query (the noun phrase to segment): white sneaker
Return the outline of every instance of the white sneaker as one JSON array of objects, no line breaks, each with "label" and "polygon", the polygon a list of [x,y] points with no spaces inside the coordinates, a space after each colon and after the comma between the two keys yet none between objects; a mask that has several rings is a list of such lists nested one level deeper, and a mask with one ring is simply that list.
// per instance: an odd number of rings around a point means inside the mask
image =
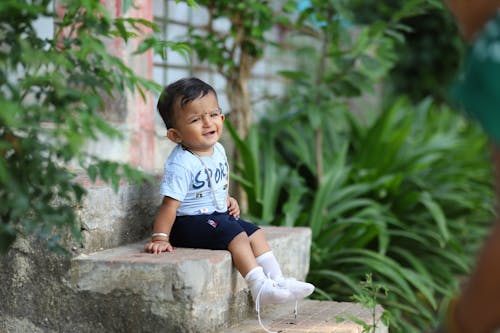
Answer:
[{"label": "white sneaker", "polygon": [[265,275],[261,267],[257,267],[245,278],[247,282],[250,289],[253,300],[261,305],[274,304],[278,304],[287,302],[292,296],[291,292],[287,289],[279,286],[276,282]]},{"label": "white sneaker", "polygon": [[260,305],[277,304],[285,303],[295,296],[293,296],[290,290],[279,286],[275,281],[269,278],[264,279],[266,280],[261,281],[260,286],[255,288],[251,288],[251,293],[255,303],[259,303]]},{"label": "white sneaker", "polygon": [[276,281],[279,287],[284,288],[289,290],[291,294],[289,301],[296,300],[294,301],[300,300],[310,295],[314,292],[315,287],[311,284],[306,282],[297,281],[296,279],[292,278],[281,278]]},{"label": "white sneaker", "polygon": [[277,282],[276,282],[264,274],[262,267],[259,266],[250,271],[245,278],[250,289],[252,297],[255,303],[255,308],[258,315],[258,320],[261,327],[267,332],[273,333],[267,329],[262,322],[260,314],[261,305],[287,303],[293,296],[288,289],[280,287]]}]

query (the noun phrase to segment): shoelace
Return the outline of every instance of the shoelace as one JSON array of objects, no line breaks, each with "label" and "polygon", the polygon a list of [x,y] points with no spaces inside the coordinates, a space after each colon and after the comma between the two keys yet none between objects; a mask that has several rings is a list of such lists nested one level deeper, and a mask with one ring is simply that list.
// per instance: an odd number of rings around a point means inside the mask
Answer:
[{"label": "shoelace", "polygon": [[256,307],[256,311],[258,315],[258,321],[262,329],[266,331],[268,333],[276,333],[278,332],[271,331],[266,328],[263,324],[261,320],[260,311],[260,299],[262,291],[266,285],[270,283],[275,283],[270,279],[269,275],[262,284],[256,297],[255,302]]},{"label": "shoelace", "polygon": [[[270,278],[269,274],[266,279],[262,284],[256,297],[255,302],[256,307],[256,311],[258,315],[258,322],[262,329],[268,333],[279,333],[277,332],[271,331],[266,328],[262,322],[260,314],[260,299],[263,288],[264,289],[265,285],[270,283],[274,283],[274,281]],[[298,313],[298,301],[297,298],[295,301],[294,316],[296,320]]]},{"label": "shoelace", "polygon": [[[294,316],[295,319],[297,319],[298,313],[298,299],[295,299]],[[288,280],[297,280],[293,278],[287,278],[283,279],[283,281],[286,285],[287,281]],[[279,282],[278,283],[279,285]]]},{"label": "shoelace", "polygon": [[[293,314],[296,320],[299,313],[299,300],[297,299],[295,299],[295,308],[293,310]],[[293,278],[286,278],[282,281],[286,284],[288,280],[295,281],[297,280]]]}]

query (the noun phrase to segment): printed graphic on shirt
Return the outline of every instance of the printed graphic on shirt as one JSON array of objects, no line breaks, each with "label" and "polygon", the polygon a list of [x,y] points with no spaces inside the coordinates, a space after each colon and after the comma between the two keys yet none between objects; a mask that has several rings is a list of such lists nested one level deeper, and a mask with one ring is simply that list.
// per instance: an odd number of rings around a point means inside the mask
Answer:
[{"label": "printed graphic on shirt", "polygon": [[[218,167],[214,169],[210,168],[200,170],[194,177],[193,189],[197,190],[206,187],[210,187],[215,188],[218,183],[225,182],[223,189],[227,189],[228,184],[227,183],[229,176],[228,167],[227,163],[220,162]],[[215,184],[209,184],[212,180]]]},{"label": "printed graphic on shirt", "polygon": [[197,157],[185,150],[180,146],[176,146],[166,162],[163,179],[159,189],[162,195],[170,197],[181,202],[177,211],[177,216],[209,214],[215,211],[224,212],[227,208],[227,196],[229,188],[229,177],[230,169],[222,146],[217,142],[213,155],[209,157]]}]

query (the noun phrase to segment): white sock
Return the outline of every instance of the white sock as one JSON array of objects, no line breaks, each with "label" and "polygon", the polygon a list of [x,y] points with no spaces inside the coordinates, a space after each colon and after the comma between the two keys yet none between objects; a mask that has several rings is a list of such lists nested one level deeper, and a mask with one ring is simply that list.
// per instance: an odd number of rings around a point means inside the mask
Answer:
[{"label": "white sock", "polygon": [[253,299],[255,301],[262,285],[267,278],[267,277],[264,273],[262,267],[258,266],[255,267],[248,272],[244,278],[248,285]]},{"label": "white sock", "polygon": [[249,271],[245,276],[244,279],[248,282],[246,283],[251,283],[252,281],[256,281],[266,277],[263,271],[262,267],[257,266]]},{"label": "white sock", "polygon": [[263,268],[265,275],[269,276],[272,279],[276,281],[283,279],[283,275],[279,264],[277,260],[272,251],[269,251],[264,253],[256,258],[257,263]]}]

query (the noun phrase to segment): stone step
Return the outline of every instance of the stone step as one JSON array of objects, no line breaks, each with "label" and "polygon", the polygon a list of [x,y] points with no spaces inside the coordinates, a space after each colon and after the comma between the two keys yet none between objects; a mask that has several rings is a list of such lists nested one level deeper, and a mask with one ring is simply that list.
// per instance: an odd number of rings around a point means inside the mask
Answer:
[{"label": "stone step", "polygon": [[[296,318],[294,312],[295,304],[285,304],[269,306],[261,310],[261,319],[264,326],[269,330],[273,332],[288,333],[360,333],[364,332],[377,333],[387,333],[388,329],[379,319],[383,309],[378,305],[373,313],[372,310],[355,303],[326,301],[304,300],[298,303]],[[254,314],[238,324],[221,331],[221,333],[261,333],[266,331],[259,325],[257,314],[254,311]],[[375,321],[376,327],[370,326],[371,330],[366,331],[362,325],[351,320],[350,318],[354,318],[370,325]]]},{"label": "stone step", "polygon": [[[105,299],[110,305],[123,303],[123,300],[138,299],[142,305],[141,318],[153,318],[147,322],[141,324],[144,331],[161,327],[162,332],[219,332],[223,329],[240,322],[253,314],[253,303],[244,280],[234,268],[229,251],[177,248],[174,252],[155,255],[143,252],[144,241],[75,257],[72,261],[68,277],[69,283],[76,292],[85,294],[87,298],[96,298]],[[285,275],[303,280],[308,272],[311,240],[310,228],[264,227],[264,231]],[[103,326],[112,327],[114,331],[127,332],[127,328],[118,317],[115,323],[103,323]]]},{"label": "stone step", "polygon": [[159,193],[159,182],[137,184],[121,183],[117,192],[111,186],[100,181],[92,182],[86,174],[79,172],[76,180],[80,185],[84,186],[87,192],[80,206],[74,208],[82,227],[82,248],[88,252],[94,252],[140,241],[150,234],[155,216],[161,203],[162,197]]}]

